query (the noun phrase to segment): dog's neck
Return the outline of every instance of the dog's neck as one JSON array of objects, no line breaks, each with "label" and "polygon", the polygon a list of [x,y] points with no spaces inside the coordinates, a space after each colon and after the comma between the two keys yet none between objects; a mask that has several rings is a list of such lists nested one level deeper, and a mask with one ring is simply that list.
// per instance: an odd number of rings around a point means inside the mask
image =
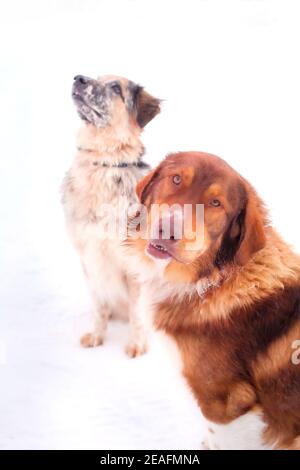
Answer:
[{"label": "dog's neck", "polygon": [[131,127],[125,131],[121,132],[112,126],[99,129],[92,125],[86,123],[79,131],[77,138],[77,143],[79,154],[80,156],[88,159],[92,162],[98,162],[101,166],[101,161],[105,164],[118,165],[122,163],[133,164],[137,163],[141,158],[144,153],[144,147],[140,139],[141,128],[135,127]]}]

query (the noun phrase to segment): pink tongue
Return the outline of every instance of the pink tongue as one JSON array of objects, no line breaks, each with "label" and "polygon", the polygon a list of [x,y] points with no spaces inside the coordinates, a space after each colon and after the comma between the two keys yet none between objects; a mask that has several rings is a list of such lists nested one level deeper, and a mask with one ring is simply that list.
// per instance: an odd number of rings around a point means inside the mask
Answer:
[{"label": "pink tongue", "polygon": [[171,255],[166,251],[160,250],[159,247],[158,249],[159,245],[158,243],[156,248],[156,246],[149,243],[147,247],[147,252],[152,256],[159,259],[166,259],[171,257]]}]

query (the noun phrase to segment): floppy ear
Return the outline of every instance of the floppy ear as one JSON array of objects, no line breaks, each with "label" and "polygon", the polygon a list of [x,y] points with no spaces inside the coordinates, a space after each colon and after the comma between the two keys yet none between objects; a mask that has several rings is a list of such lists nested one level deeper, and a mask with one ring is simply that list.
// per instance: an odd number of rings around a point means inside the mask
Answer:
[{"label": "floppy ear", "polygon": [[156,170],[152,170],[149,174],[146,175],[143,179],[139,181],[136,187],[136,193],[141,203],[143,203],[145,198],[146,192],[146,188],[147,190],[150,186],[152,182],[154,176],[156,172]]},{"label": "floppy ear", "polygon": [[253,190],[248,190],[247,198],[245,207],[239,221],[240,225],[240,243],[234,257],[235,262],[240,265],[245,265],[247,262],[254,254],[265,246],[266,240],[263,213],[263,208],[261,207],[261,203]]},{"label": "floppy ear", "polygon": [[136,98],[136,103],[137,117],[136,117],[138,125],[142,128],[146,126],[160,111],[160,100],[152,96],[146,92],[143,88],[139,88]]},{"label": "floppy ear", "polygon": [[242,208],[237,215],[232,221],[222,240],[221,246],[215,258],[215,264],[220,267],[228,263],[233,262],[239,265],[245,265],[250,258],[258,251],[264,247],[266,241],[264,223],[264,209],[260,201],[252,188],[243,186],[240,189],[240,193],[239,197],[242,202]]}]

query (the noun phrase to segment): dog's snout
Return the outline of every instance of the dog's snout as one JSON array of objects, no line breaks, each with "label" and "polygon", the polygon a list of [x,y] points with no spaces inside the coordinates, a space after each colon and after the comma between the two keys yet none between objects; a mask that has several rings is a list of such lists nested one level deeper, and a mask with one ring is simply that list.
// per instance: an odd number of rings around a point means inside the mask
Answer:
[{"label": "dog's snout", "polygon": [[181,237],[181,225],[179,220],[173,214],[169,216],[171,217],[164,218],[160,218],[158,224],[158,238],[161,240],[167,240],[172,243],[177,242]]},{"label": "dog's snout", "polygon": [[86,85],[88,83],[89,79],[88,77],[81,75],[77,75],[74,77],[74,81],[79,84],[84,85]]},{"label": "dog's snout", "polygon": [[172,215],[160,217],[155,225],[154,230],[151,234],[151,239],[148,246],[148,252],[156,258],[164,259],[169,258],[175,254],[177,243],[182,237],[180,233],[180,228],[178,225],[178,218],[171,214]]}]

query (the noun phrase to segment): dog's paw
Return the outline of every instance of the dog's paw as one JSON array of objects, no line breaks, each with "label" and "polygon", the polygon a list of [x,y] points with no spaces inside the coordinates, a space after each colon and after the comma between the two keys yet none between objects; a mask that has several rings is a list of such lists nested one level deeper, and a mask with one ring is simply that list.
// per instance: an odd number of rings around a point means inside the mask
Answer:
[{"label": "dog's paw", "polygon": [[101,334],[93,333],[87,333],[80,338],[80,342],[81,346],[86,348],[95,347],[99,346],[103,344],[103,337]]},{"label": "dog's paw", "polygon": [[132,341],[128,343],[125,349],[127,355],[131,358],[135,358],[146,353],[148,348],[146,342],[140,342]]}]

